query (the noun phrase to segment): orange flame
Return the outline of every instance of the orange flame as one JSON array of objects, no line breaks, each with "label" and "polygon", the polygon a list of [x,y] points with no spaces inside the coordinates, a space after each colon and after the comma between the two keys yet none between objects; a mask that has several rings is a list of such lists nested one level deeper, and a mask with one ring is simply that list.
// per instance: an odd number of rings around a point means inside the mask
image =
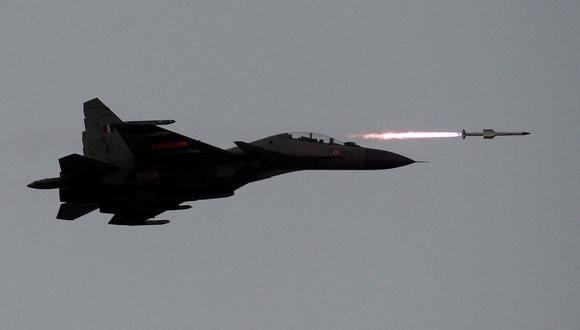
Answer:
[{"label": "orange flame", "polygon": [[411,131],[409,132],[393,132],[371,133],[349,134],[348,136],[352,138],[358,138],[380,140],[391,140],[395,139],[399,140],[410,139],[422,139],[443,138],[447,138],[460,137],[462,133],[456,132],[429,132],[419,131],[417,132]]}]

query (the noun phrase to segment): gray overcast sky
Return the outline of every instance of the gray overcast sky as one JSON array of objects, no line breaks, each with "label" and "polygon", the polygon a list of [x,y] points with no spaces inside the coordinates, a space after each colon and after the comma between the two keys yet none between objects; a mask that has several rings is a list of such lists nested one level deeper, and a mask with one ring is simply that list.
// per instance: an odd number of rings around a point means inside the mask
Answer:
[{"label": "gray overcast sky", "polygon": [[[580,1],[159,1],[4,1],[0,3],[0,95],[2,151],[0,197],[0,318],[3,329],[576,329],[580,323],[580,18]],[[232,198],[194,203],[191,210],[163,214],[173,223],[162,227],[126,228],[108,226],[109,215],[93,213],[72,223],[55,220],[59,194],[25,188],[31,180],[58,174],[58,157],[81,151],[82,102],[98,96],[124,120],[176,118],[174,130],[222,147],[230,147],[236,139],[249,141],[283,131],[313,130],[343,138],[346,133],[388,129],[446,130],[491,128],[533,131],[532,136],[489,140],[452,140],[360,143],[385,149],[431,162],[380,172],[312,172],[294,173],[244,187]]]}]

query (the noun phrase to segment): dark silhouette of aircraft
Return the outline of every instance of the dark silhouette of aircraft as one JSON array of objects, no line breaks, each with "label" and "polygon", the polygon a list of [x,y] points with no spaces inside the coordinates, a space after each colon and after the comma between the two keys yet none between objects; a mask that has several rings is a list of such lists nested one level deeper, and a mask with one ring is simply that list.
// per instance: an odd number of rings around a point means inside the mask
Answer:
[{"label": "dark silhouette of aircraft", "polygon": [[249,143],[236,141],[237,147],[225,150],[159,127],[173,123],[173,120],[123,121],[96,97],[84,103],[85,129],[82,135],[84,156],[72,154],[59,159],[61,171],[59,177],[35,181],[27,186],[36,189],[59,189],[61,205],[56,218],[64,220],[73,220],[97,209],[104,213],[115,214],[108,224],[133,226],[142,225],[160,225],[170,222],[166,220],[149,220],[165,211],[188,209],[191,205],[183,205],[184,202],[233,196],[235,190],[249,183],[300,170],[374,170],[394,168],[411,164],[415,161],[401,155],[386,151],[361,147],[352,142],[343,143],[330,137],[312,133],[285,133],[272,136]]}]

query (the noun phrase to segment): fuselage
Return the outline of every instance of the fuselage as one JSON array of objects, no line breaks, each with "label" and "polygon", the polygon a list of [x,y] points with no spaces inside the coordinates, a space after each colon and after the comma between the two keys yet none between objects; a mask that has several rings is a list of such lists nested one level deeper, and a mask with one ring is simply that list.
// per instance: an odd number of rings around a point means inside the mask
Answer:
[{"label": "fuselage", "polygon": [[[289,133],[283,133],[248,143],[236,142],[238,146],[227,150],[235,157],[206,165],[200,164],[193,166],[190,162],[169,161],[164,164],[157,164],[156,168],[152,168],[134,173],[136,185],[144,189],[158,191],[151,199],[157,199],[166,193],[187,201],[233,196],[235,190],[249,183],[262,180],[286,173],[307,170],[377,170],[394,168],[414,163],[413,160],[401,155],[387,151],[361,147],[353,143],[342,143],[334,139],[320,139],[306,135],[297,137]],[[185,168],[178,164],[189,164]]]},{"label": "fuselage", "polygon": [[249,143],[237,142],[238,146],[227,150],[232,156],[206,162],[190,157],[190,153],[181,153],[174,151],[165,157],[158,158],[153,162],[143,162],[129,169],[122,169],[94,177],[85,175],[78,176],[62,173],[60,178],[40,180],[29,186],[36,188],[61,188],[61,201],[72,203],[95,203],[101,205],[101,211],[105,213],[115,213],[118,205],[150,203],[172,204],[198,200],[228,197],[233,195],[235,190],[249,183],[291,172],[306,170],[375,170],[395,168],[415,162],[404,156],[387,151],[362,147],[352,143],[345,143],[332,139],[318,139],[316,135],[293,136],[289,133],[283,133]]}]

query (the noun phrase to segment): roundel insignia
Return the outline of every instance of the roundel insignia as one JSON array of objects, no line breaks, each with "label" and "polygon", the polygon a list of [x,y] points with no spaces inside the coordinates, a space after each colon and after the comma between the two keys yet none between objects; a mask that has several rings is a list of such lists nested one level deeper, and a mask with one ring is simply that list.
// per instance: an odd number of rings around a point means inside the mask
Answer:
[{"label": "roundel insignia", "polygon": [[341,153],[339,151],[338,149],[334,149],[331,151],[332,155],[337,156]]}]

